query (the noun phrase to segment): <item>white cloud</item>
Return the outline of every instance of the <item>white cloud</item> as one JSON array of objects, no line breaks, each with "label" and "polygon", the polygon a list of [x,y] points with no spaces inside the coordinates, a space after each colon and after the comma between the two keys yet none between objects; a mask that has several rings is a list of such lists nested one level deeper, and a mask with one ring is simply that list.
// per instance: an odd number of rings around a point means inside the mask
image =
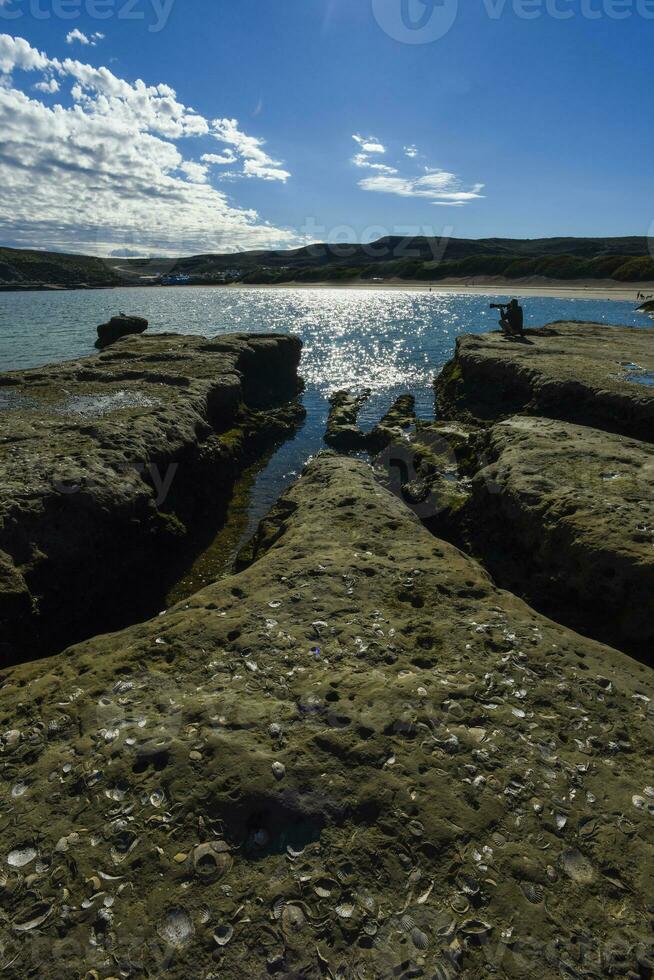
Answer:
[{"label": "white cloud", "polygon": [[225,118],[213,120],[212,133],[217,140],[230,146],[243,161],[243,176],[254,177],[269,181],[280,181],[284,183],[290,178],[291,173],[282,168],[281,162],[273,159],[262,149],[266,142],[262,139],[249,136],[241,131],[238,120]]},{"label": "white cloud", "polygon": [[359,168],[363,168],[386,174],[397,174],[398,171],[394,168],[383,164],[371,162],[366,153],[357,153],[352,159],[352,163]]},{"label": "white cloud", "polygon": [[484,197],[481,193],[485,185],[478,183],[469,190],[464,190],[460,180],[454,175],[445,171],[435,171],[423,177],[413,178],[382,176],[370,176],[361,180],[358,185],[365,191],[394,194],[402,197],[431,199],[433,204],[459,206]]},{"label": "white cloud", "polygon": [[361,147],[360,151],[356,153],[352,159],[352,163],[359,168],[371,170],[381,174],[394,175],[398,173],[396,168],[381,163],[375,162],[371,159],[369,154],[386,154],[386,148],[378,141],[373,137],[367,139],[358,135],[352,135],[355,142]]},{"label": "white cloud", "polygon": [[15,69],[21,69],[27,71],[45,69],[50,63],[46,55],[36,50],[24,39],[19,37],[15,38],[8,35],[0,35],[0,72],[9,74]]},{"label": "white cloud", "polygon": [[375,153],[382,154],[386,153],[386,149],[382,143],[374,137],[363,137],[355,133],[352,138],[357,142],[365,153]]},{"label": "white cloud", "polygon": [[49,94],[54,94],[58,92],[60,88],[59,83],[53,78],[39,82],[34,85],[34,89]]},{"label": "white cloud", "polygon": [[[176,254],[272,247],[298,243],[297,235],[264,222],[254,210],[236,206],[208,180],[210,161],[188,159],[176,143],[209,135],[210,122],[178,100],[175,91],[165,84],[150,86],[139,80],[133,83],[117,77],[106,67],[97,68],[71,59],[50,59],[22,39],[0,34],[0,70],[5,75],[0,87],[0,187],[0,239],[10,244],[104,254],[126,249],[145,254]],[[242,135],[235,120],[223,132],[238,141],[245,167],[265,179],[288,179],[264,174],[279,168],[261,149],[262,141]],[[9,75],[15,69],[42,73],[38,91],[54,92],[52,81],[69,87],[73,105],[48,105],[20,88]]]},{"label": "white cloud", "polygon": [[[362,137],[354,136],[355,140],[365,152],[356,153],[352,160],[354,166],[375,172],[359,180],[359,186],[363,191],[392,194],[403,197],[431,199],[431,203],[441,206],[463,206],[472,201],[484,198],[481,193],[485,184],[477,183],[467,190],[456,175],[438,168],[426,167],[422,176],[403,176],[397,168],[373,162],[368,155],[372,151],[364,147],[373,145],[381,147],[381,152],[387,152],[379,141],[366,140]],[[409,159],[413,159],[419,155],[416,146],[410,145],[403,148],[403,152]]]},{"label": "white cloud", "polygon": [[89,36],[80,31],[78,28],[76,28],[67,34],[66,41],[70,46],[76,42],[78,42],[85,46],[91,46],[95,47],[100,40],[104,40],[105,36],[103,33],[97,32]]},{"label": "white cloud", "polygon": [[202,155],[201,160],[206,164],[220,166],[230,165],[237,162],[238,158],[234,152],[228,149],[222,154],[212,154],[208,153]]}]

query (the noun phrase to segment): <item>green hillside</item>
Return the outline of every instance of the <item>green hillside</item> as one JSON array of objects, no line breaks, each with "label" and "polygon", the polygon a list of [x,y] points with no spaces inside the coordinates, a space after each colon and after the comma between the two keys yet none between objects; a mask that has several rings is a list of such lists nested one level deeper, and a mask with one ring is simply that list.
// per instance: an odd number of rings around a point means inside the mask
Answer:
[{"label": "green hillside", "polygon": [[500,239],[454,239],[385,237],[369,245],[320,243],[290,250],[255,251],[171,258],[100,258],[0,247],[0,288],[79,287],[148,284],[180,280],[195,283],[242,282],[246,283],[323,282],[346,282],[351,280],[400,279],[431,282],[451,278],[492,276],[515,280],[532,276],[555,280],[610,279],[620,282],[654,282],[654,260],[650,251],[651,240],[643,237],[603,238],[557,238],[526,240]]}]

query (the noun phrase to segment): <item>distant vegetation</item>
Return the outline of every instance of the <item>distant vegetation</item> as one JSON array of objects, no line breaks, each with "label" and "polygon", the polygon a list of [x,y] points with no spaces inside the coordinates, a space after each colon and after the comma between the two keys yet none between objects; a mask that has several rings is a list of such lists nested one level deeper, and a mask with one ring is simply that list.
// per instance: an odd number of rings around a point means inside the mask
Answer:
[{"label": "distant vegetation", "polygon": [[119,275],[101,259],[76,255],[42,252],[34,250],[19,250],[0,247],[0,286],[5,285],[32,287],[46,284],[64,287],[97,286],[113,286],[119,284],[121,280]]},{"label": "distant vegetation", "polygon": [[643,238],[560,238],[533,240],[488,239],[480,240],[387,237],[368,245],[349,244],[341,245],[318,244],[288,251],[259,251],[186,257],[178,259],[102,259],[62,254],[0,248],[0,288],[33,288],[43,284],[57,287],[131,285],[208,284],[281,284],[295,281],[310,283],[385,280],[436,282],[449,278],[496,277],[513,281],[533,277],[555,280],[611,279],[620,282],[654,282],[654,260],[649,253],[650,240]]}]

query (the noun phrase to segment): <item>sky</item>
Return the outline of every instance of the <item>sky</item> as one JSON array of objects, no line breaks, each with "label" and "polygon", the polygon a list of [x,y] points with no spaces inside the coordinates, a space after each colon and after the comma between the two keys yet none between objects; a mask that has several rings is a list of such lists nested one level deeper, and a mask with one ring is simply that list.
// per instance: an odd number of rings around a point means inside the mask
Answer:
[{"label": "sky", "polygon": [[654,72],[654,0],[0,0],[0,244],[103,255],[170,255],[291,247],[315,241],[368,242],[388,234],[475,238],[583,235],[654,235],[654,129],[650,123]]}]

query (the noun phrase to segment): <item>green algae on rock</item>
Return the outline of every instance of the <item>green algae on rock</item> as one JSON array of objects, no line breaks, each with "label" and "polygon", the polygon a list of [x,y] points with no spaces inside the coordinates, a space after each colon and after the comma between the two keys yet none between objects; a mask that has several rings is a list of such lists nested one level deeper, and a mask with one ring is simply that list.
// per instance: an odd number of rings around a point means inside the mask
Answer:
[{"label": "green algae on rock", "polygon": [[654,800],[651,672],[626,656],[545,619],[515,597],[497,589],[478,563],[428,533],[362,462],[324,455],[313,462],[263,525],[254,563],[153,620],[82,644],[44,662],[22,665],[2,672],[3,838],[5,868],[0,898],[3,969],[9,979],[99,976],[194,978],[289,977],[486,977],[642,976],[650,961]]},{"label": "green algae on rock", "polygon": [[654,334],[651,329],[610,326],[590,323],[556,322],[545,328],[527,331],[527,336],[519,340],[506,338],[501,332],[478,335],[464,335],[457,340],[456,355],[436,380],[437,410],[443,418],[488,422],[523,413],[545,416],[616,432],[646,441],[654,441],[654,388],[644,382],[650,375],[654,377]]},{"label": "green algae on rock", "polygon": [[549,615],[625,651],[647,663],[654,664],[654,625],[652,613],[654,590],[654,449],[651,444],[591,428],[542,418],[514,417],[489,429],[479,447],[482,466],[474,479],[472,500],[465,513],[474,547],[501,584],[526,597]]},{"label": "green algae on rock", "polygon": [[0,656],[5,663],[38,656],[100,631],[118,627],[155,613],[198,529],[219,520],[237,475],[266,445],[292,433],[305,412],[296,398],[301,344],[297,337],[245,334],[213,338],[160,335],[124,338],[100,355],[54,366],[0,375],[0,391],[7,396],[0,420],[0,620]]}]

